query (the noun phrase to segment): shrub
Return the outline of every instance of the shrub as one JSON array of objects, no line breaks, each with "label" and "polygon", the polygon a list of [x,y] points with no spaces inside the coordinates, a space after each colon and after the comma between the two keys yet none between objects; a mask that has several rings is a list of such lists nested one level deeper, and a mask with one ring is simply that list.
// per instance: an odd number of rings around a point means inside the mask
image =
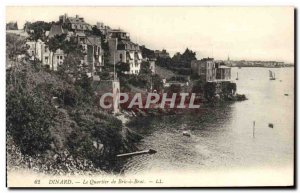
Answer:
[{"label": "shrub", "polygon": [[46,150],[50,149],[50,145],[52,141],[49,129],[51,127],[53,118],[55,114],[51,106],[40,95],[34,96],[33,94],[25,92],[21,93],[12,91],[7,94],[7,130],[8,134],[12,136],[14,140],[18,145],[22,153],[26,155],[32,155],[43,154]]}]

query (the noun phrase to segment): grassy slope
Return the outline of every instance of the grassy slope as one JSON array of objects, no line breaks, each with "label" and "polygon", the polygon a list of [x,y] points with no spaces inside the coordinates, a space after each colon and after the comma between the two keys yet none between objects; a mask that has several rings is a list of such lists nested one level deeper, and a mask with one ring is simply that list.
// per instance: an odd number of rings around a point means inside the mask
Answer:
[{"label": "grassy slope", "polygon": [[167,69],[159,66],[157,64],[156,67],[156,73],[162,78],[164,78],[168,79],[176,75],[175,73],[170,70]]}]

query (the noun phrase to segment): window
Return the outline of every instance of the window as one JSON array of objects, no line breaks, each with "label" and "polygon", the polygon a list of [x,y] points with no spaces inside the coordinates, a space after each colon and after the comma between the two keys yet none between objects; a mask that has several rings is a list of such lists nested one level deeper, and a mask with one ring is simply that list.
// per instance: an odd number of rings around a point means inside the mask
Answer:
[{"label": "window", "polygon": [[120,60],[122,60],[122,54],[120,54]]},{"label": "window", "polygon": [[60,55],[60,59],[63,59],[62,55],[61,57]]},{"label": "window", "polygon": [[45,63],[48,64],[48,57],[46,55],[45,59]]},{"label": "window", "polygon": [[57,56],[57,59],[59,59],[59,56]]}]

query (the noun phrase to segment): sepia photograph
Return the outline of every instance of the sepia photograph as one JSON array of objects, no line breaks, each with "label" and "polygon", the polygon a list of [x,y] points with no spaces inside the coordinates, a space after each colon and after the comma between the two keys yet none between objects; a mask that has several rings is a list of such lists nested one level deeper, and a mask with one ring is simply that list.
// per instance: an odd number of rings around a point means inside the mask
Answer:
[{"label": "sepia photograph", "polygon": [[295,84],[296,80],[295,59],[295,7],[289,6],[209,6],[176,6],[170,7],[148,6],[59,6],[7,6],[5,22],[6,116],[6,181],[9,188],[131,188],[256,187],[295,187]]}]

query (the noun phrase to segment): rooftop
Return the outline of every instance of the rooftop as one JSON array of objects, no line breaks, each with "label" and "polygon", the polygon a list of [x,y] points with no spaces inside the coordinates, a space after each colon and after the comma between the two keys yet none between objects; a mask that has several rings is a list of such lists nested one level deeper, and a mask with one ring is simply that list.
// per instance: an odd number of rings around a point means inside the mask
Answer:
[{"label": "rooftop", "polygon": [[101,39],[99,37],[93,36],[88,36],[87,39],[87,44],[90,45],[101,45]]},{"label": "rooftop", "polygon": [[51,38],[57,35],[59,35],[67,33],[67,30],[62,28],[62,25],[58,24],[53,24],[51,27],[50,31],[49,32],[49,36],[47,37]]}]

